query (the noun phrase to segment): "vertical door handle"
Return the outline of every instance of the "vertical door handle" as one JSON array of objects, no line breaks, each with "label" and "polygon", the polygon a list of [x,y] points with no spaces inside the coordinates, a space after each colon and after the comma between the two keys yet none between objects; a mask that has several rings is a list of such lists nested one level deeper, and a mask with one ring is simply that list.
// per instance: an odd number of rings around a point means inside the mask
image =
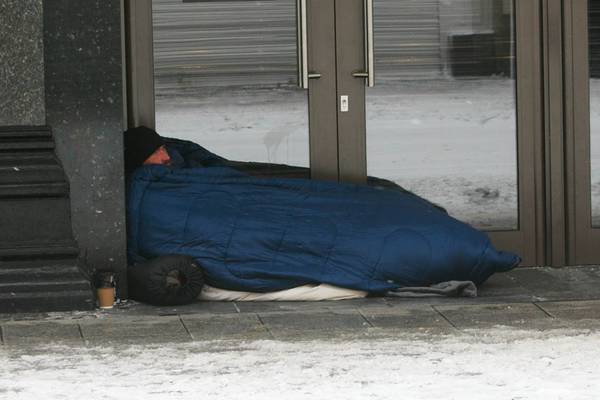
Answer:
[{"label": "vertical door handle", "polygon": [[364,41],[365,47],[364,51],[365,57],[364,71],[353,72],[353,76],[359,78],[366,78],[368,87],[374,87],[374,47],[373,24],[373,0],[364,0]]},{"label": "vertical door handle", "polygon": [[309,79],[317,79],[321,77],[321,74],[314,72],[309,72],[308,67],[308,33],[307,10],[307,0],[297,0],[297,38],[298,60],[298,86],[304,89],[308,89],[308,83]]}]

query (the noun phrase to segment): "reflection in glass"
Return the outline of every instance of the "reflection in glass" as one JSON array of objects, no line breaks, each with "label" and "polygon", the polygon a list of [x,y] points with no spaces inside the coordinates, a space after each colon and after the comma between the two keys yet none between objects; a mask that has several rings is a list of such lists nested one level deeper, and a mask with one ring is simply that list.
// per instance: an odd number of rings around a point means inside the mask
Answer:
[{"label": "reflection in glass", "polygon": [[600,227],[600,2],[591,0],[588,4],[589,57],[590,83],[590,131],[591,183],[592,225],[595,227]]},{"label": "reflection in glass", "polygon": [[402,186],[446,208],[451,215],[480,228],[491,230],[509,230],[518,228],[515,55],[513,4],[512,0],[374,1],[375,56],[375,87],[367,90],[367,133],[368,173],[395,181]]},{"label": "reflection in glass", "polygon": [[297,88],[296,11],[296,0],[279,0],[275,2],[241,2],[237,1],[183,2],[179,0],[153,0],[156,126],[159,134],[191,140],[226,158],[237,160],[271,162],[302,166],[308,166],[309,161],[307,92]]}]

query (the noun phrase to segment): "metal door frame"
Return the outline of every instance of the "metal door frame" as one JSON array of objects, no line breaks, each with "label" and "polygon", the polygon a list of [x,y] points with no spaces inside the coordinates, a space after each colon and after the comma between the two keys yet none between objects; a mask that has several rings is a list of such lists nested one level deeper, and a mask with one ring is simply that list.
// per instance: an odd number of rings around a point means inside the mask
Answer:
[{"label": "metal door frame", "polygon": [[568,219],[567,229],[568,233],[568,246],[567,259],[569,264],[598,264],[600,260],[600,228],[592,227],[591,189],[590,120],[589,63],[588,0],[564,0],[564,22],[565,30],[564,39],[565,75],[565,148],[566,192]]},{"label": "metal door frame", "polygon": [[[524,265],[539,265],[545,262],[544,248],[545,221],[544,192],[544,143],[542,49],[542,6],[538,0],[514,0],[516,24],[517,114],[518,188],[519,229],[514,231],[494,231],[488,232],[494,244],[501,249],[514,251],[522,256]],[[356,113],[341,113],[338,108],[340,180],[356,182],[364,182],[367,176],[366,145],[367,136],[365,114],[365,82],[352,76],[353,72],[366,69],[364,34],[356,26],[363,26],[363,0],[337,0],[336,10],[337,40],[336,46],[338,67],[338,96],[350,94]]]},{"label": "metal door frame", "polygon": [[152,11],[152,0],[124,0],[125,27],[126,73],[127,79],[126,83],[127,93],[127,126],[132,127],[142,125],[155,129],[154,77],[153,38]]},{"label": "metal door frame", "polygon": [[337,89],[336,98],[340,100],[340,96],[349,96],[349,108],[347,112],[342,112],[339,106],[336,110],[338,125],[339,180],[347,182],[360,183],[366,183],[367,177],[366,132],[366,113],[365,100],[366,92],[365,88],[366,78],[357,78],[353,75],[359,71],[368,71],[365,40],[368,33],[365,29],[365,0],[336,0],[336,12],[335,16],[336,34],[337,76]]},{"label": "metal door frame", "polygon": [[338,177],[338,122],[336,116],[337,105],[336,86],[336,60],[335,43],[336,33],[334,21],[335,15],[335,0],[305,0],[307,12],[307,38],[308,42],[304,44],[307,48],[308,56],[308,70],[309,76],[318,76],[317,80],[312,78],[308,81],[310,169],[312,179],[337,181]]},{"label": "metal door frame", "polygon": [[562,17],[563,13],[561,0],[543,0],[542,5],[544,46],[543,44],[544,78],[544,102],[545,116],[544,143],[545,189],[544,193],[546,205],[545,216],[546,224],[544,232],[546,249],[545,254],[547,264],[554,266],[562,266],[567,265],[567,218],[565,192],[565,136],[564,113],[566,101],[564,97],[563,36],[564,29]]}]

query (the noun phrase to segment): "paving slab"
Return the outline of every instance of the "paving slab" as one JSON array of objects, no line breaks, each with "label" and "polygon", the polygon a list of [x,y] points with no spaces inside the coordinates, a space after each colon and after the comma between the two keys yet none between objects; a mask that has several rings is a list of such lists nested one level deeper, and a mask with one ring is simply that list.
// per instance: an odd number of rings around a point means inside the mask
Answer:
[{"label": "paving slab", "polygon": [[559,325],[556,320],[552,318],[534,304],[528,303],[522,304],[493,304],[459,305],[434,306],[436,310],[445,316],[451,324],[460,329],[477,328],[484,328],[496,326],[507,326],[524,329],[548,329]]},{"label": "paving slab", "polygon": [[426,305],[412,305],[404,308],[395,307],[395,308],[385,307],[364,309],[360,312],[372,326],[377,328],[398,329],[431,328],[453,328],[451,324],[439,313],[430,306]]},{"label": "paving slab", "polygon": [[600,300],[592,300],[588,301],[571,301],[549,302],[541,302],[536,304],[549,314],[556,318],[575,321],[585,319],[598,321],[600,324]]},{"label": "paving slab", "polygon": [[328,339],[342,337],[346,335],[353,336],[361,334],[367,334],[371,324],[357,311],[352,312],[330,312],[308,313],[304,312],[290,313],[278,313],[258,314],[261,320],[275,339],[311,340],[316,339]]},{"label": "paving slab", "polygon": [[525,288],[518,283],[515,277],[508,273],[499,273],[493,275],[482,285],[478,288],[478,296],[483,299],[494,298],[509,298],[527,300],[531,299],[531,293]]},{"label": "paving slab", "polygon": [[3,343],[10,346],[54,344],[83,344],[83,340],[78,325],[74,323],[44,322],[11,322],[2,324],[1,328],[2,332]]},{"label": "paving slab", "polygon": [[516,280],[517,284],[522,286],[535,297],[537,301],[554,300],[577,300],[600,299],[600,272],[598,267],[592,266],[587,267],[557,268],[519,268],[507,273]]},{"label": "paving slab", "polygon": [[203,314],[212,315],[231,314],[235,314],[239,312],[234,302],[218,302],[198,301],[191,304],[174,307],[159,307],[157,311],[163,315],[176,313],[180,315],[191,314]]},{"label": "paving slab", "polygon": [[239,315],[220,316],[183,315],[182,320],[185,326],[194,340],[251,340],[272,339],[271,335],[256,314],[237,314]]},{"label": "paving slab", "polygon": [[127,343],[146,343],[169,342],[179,342],[190,341],[191,338],[181,321],[179,316],[166,316],[164,317],[151,317],[120,319],[107,318],[94,321],[88,321],[79,323],[84,338],[88,344]]},{"label": "paving slab", "polygon": [[235,305],[241,313],[268,313],[272,312],[276,313],[285,312],[325,312],[336,302],[330,301],[307,302],[299,301],[290,301],[286,302],[272,301],[267,302],[262,301],[260,302],[236,302]]},{"label": "paving slab", "polygon": [[289,302],[236,302],[237,307],[241,313],[267,313],[272,312],[276,313],[285,312],[333,312],[354,311],[362,308],[379,307],[384,307],[388,305],[383,297],[371,297],[373,298],[354,299],[335,301],[325,301],[305,302],[301,301]]},{"label": "paving slab", "polygon": [[348,311],[357,310],[367,310],[371,308],[385,308],[390,306],[387,302],[385,297],[368,297],[366,298],[353,299],[331,302],[329,302],[329,310],[333,312],[348,310]]},{"label": "paving slab", "polygon": [[396,308],[402,308],[414,306],[448,305],[462,305],[477,304],[476,300],[477,298],[462,298],[452,297],[452,298],[441,296],[430,296],[426,297],[405,298],[401,297],[386,297],[385,301],[389,307]]},{"label": "paving slab", "polygon": [[187,305],[175,306],[155,306],[135,301],[128,300],[109,310],[103,310],[103,314],[110,315],[114,317],[123,316],[164,316],[173,315],[196,314],[218,315],[223,314],[234,314],[239,312],[233,302],[208,302],[198,301]]}]

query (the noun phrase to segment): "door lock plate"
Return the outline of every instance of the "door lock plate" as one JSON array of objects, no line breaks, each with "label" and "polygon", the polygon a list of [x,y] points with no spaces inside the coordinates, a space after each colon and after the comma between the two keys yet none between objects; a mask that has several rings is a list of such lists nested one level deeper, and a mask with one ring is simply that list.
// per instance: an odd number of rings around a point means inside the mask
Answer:
[{"label": "door lock plate", "polygon": [[347,95],[341,95],[340,100],[340,111],[343,112],[348,112],[349,110],[349,96]]}]

